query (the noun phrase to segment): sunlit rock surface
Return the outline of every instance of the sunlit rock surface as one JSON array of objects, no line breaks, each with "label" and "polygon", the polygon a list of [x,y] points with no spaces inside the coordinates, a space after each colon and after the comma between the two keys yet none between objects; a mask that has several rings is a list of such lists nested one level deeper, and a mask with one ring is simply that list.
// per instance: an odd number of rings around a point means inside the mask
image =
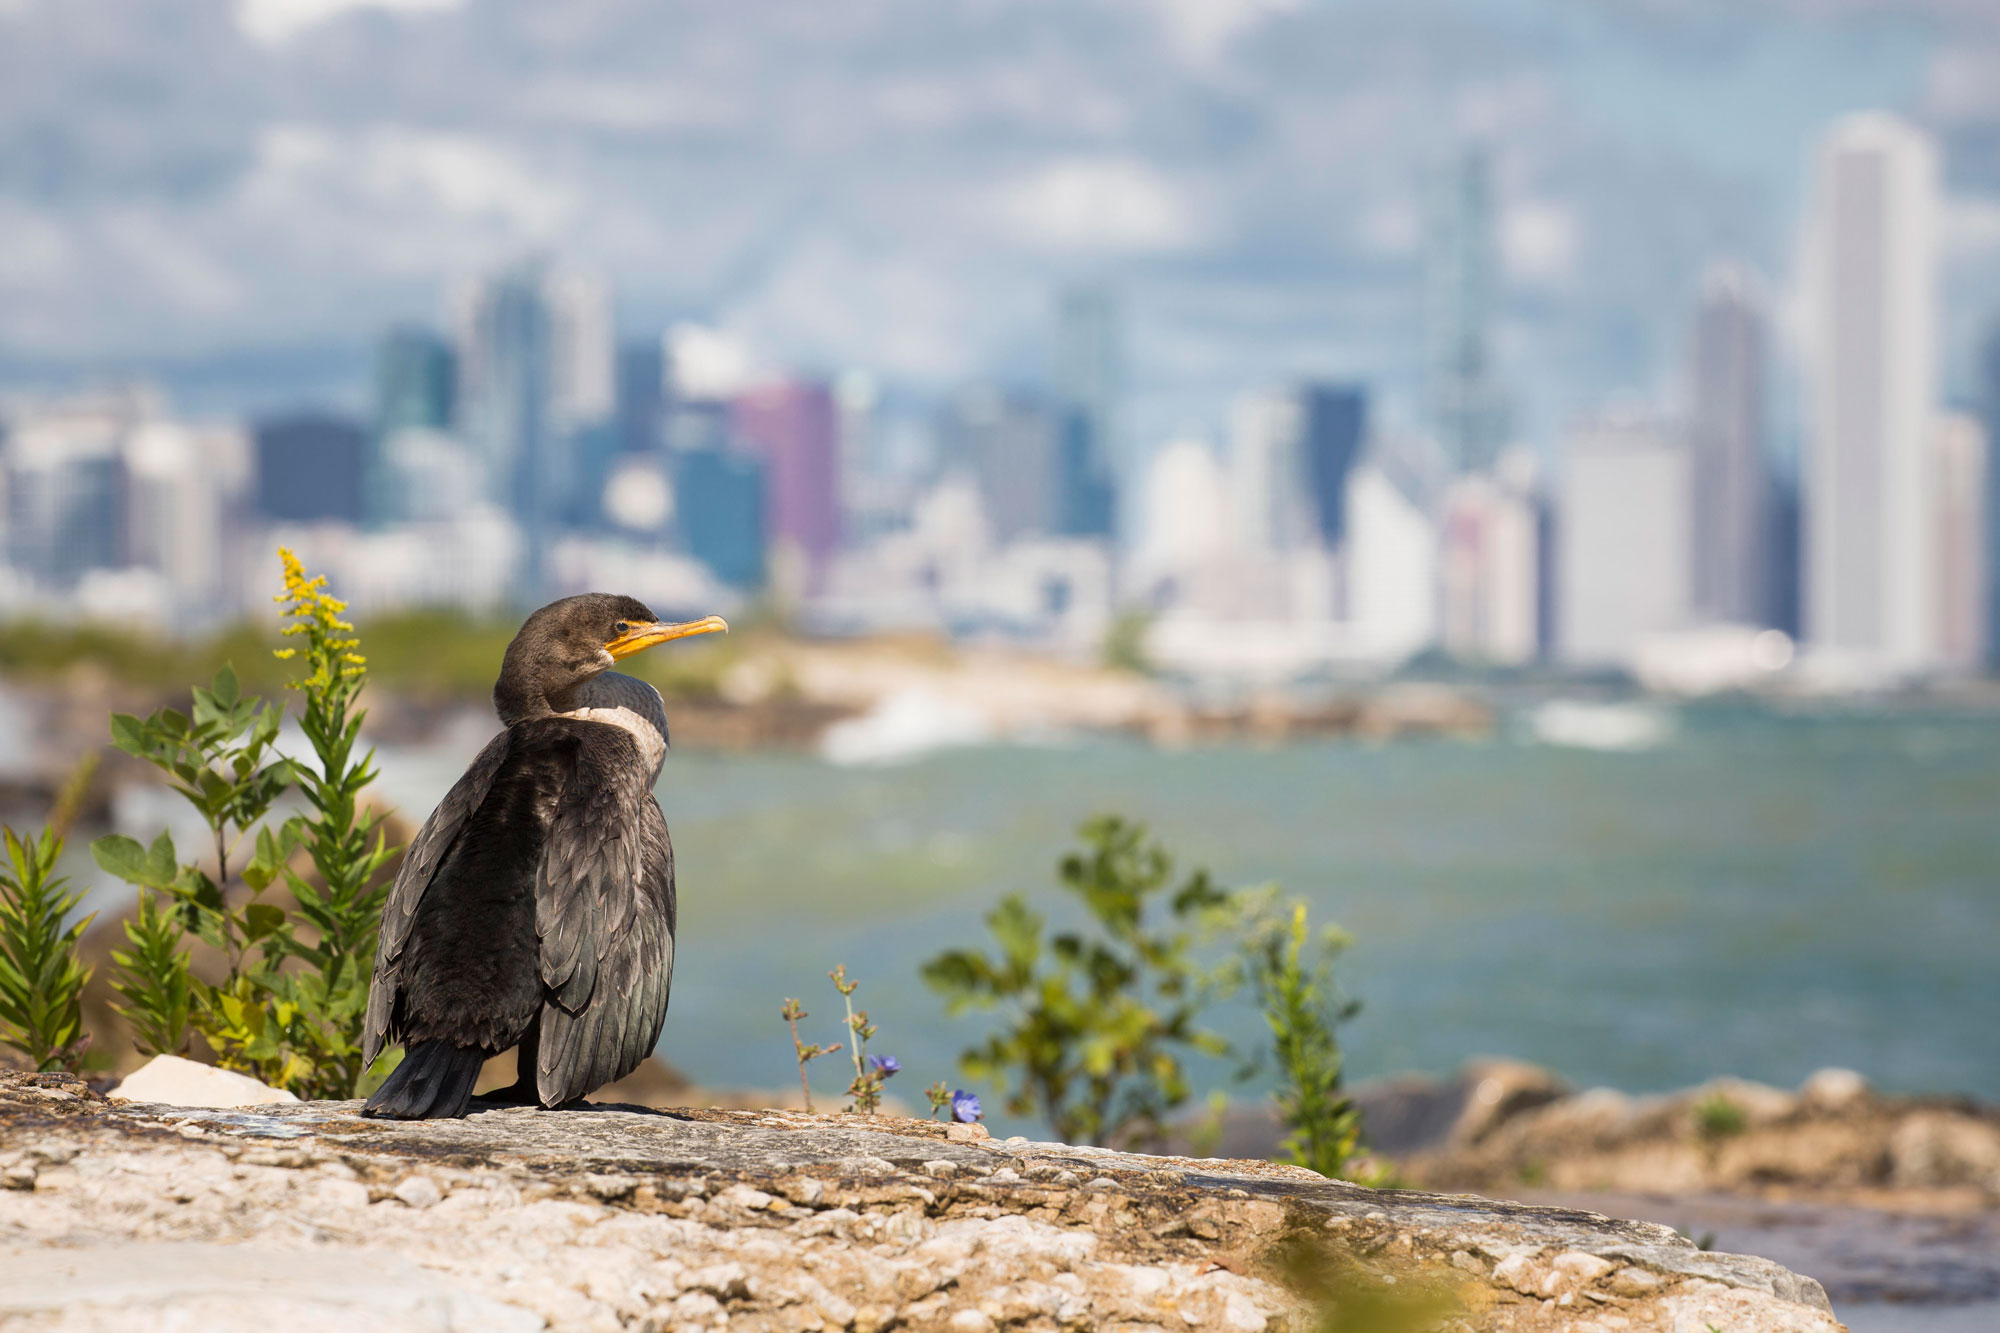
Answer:
[{"label": "sunlit rock surface", "polygon": [[108,1104],[59,1076],[0,1075],[0,1320],[10,1329],[618,1329],[989,1329],[1243,1330],[1323,1328],[1288,1251],[1343,1275],[1342,1297],[1365,1303],[1414,1291],[1446,1296],[1456,1307],[1440,1327],[1475,1330],[1754,1329],[1770,1333],[1829,1333],[1838,1328],[1818,1284],[1762,1259],[1703,1252],[1663,1227],[1461,1196],[1366,1190],[1269,1163],[1152,1157],[980,1136],[974,1127],[789,1112],[491,1109],[456,1122],[404,1124],[360,1120],[357,1103],[306,1103],[234,1110]]},{"label": "sunlit rock surface", "polygon": [[111,1095],[128,1100],[191,1107],[244,1107],[298,1102],[298,1098],[291,1092],[269,1086],[248,1076],[171,1055],[157,1055],[124,1079]]}]

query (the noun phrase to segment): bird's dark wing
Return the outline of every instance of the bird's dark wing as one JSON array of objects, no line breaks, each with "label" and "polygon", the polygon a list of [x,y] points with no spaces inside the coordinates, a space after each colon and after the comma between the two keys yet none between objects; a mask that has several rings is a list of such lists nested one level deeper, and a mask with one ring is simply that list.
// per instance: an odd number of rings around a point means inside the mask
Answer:
[{"label": "bird's dark wing", "polygon": [[556,1107],[636,1069],[656,1045],[667,1007],[674,953],[675,906],[672,855],[664,818],[651,792],[649,770],[632,738],[619,727],[588,722],[584,751],[550,825],[536,888],[536,917],[544,998],[540,1021],[536,1087],[543,1105]]},{"label": "bird's dark wing", "polygon": [[392,1038],[391,1029],[398,986],[398,967],[422,898],[470,818],[483,803],[508,755],[512,732],[504,730],[487,744],[429,817],[408,850],[383,909],[364,1033],[364,1064],[371,1063]]}]

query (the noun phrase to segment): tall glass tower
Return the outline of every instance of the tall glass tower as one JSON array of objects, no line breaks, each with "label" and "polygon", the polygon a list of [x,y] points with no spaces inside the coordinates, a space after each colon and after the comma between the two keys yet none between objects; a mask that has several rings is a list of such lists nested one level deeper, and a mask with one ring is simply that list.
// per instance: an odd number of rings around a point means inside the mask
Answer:
[{"label": "tall glass tower", "polygon": [[1427,395],[1433,426],[1446,453],[1458,471],[1489,469],[1504,440],[1509,425],[1506,401],[1496,376],[1491,334],[1495,272],[1493,207],[1490,157],[1483,145],[1466,147],[1435,185],[1427,247]]}]

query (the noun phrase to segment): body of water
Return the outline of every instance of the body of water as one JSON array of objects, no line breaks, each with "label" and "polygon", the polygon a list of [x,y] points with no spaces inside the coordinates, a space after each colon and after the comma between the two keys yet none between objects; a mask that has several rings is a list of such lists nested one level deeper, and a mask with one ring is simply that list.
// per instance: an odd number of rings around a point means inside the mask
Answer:
[{"label": "body of water", "polygon": [[[979,1017],[948,1018],[917,972],[937,950],[984,940],[983,915],[1005,891],[1022,890],[1059,920],[1073,917],[1052,872],[1083,817],[1108,810],[1146,821],[1180,858],[1236,885],[1276,880],[1357,937],[1340,977],[1365,1008],[1345,1033],[1352,1077],[1409,1069],[1448,1071],[1472,1054],[1510,1055],[1554,1068],[1575,1081],[1645,1092],[1733,1074],[1790,1086],[1823,1065],[1851,1066],[1889,1089],[2000,1094],[2000,882],[2000,718],[1924,712],[1787,715],[1749,708],[1685,710],[1650,749],[1605,752],[1535,743],[1522,725],[1489,742],[1322,743],[1161,751],[1125,742],[949,750],[894,768],[842,768],[800,755],[671,755],[658,789],[677,846],[681,939],[662,1055],[704,1083],[780,1088],[795,1076],[779,1003],[801,996],[814,1040],[838,1040],[839,1000],[824,974],[839,962],[863,982],[857,998],[882,1029],[873,1049],[903,1060],[896,1090],[912,1101],[935,1078],[963,1084],[952,1057],[980,1032]],[[428,753],[385,756],[391,793],[421,815],[478,748],[472,734]],[[1252,1045],[1260,1034],[1254,1014],[1218,1011],[1215,1025]],[[829,1059],[815,1082],[830,1098],[845,1081]]]}]

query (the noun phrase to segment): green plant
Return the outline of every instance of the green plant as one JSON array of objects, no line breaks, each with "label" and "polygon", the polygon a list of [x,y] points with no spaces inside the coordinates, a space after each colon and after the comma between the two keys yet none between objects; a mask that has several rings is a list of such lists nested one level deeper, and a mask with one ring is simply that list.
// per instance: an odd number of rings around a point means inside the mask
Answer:
[{"label": "green plant", "polygon": [[1152,614],[1144,609],[1128,608],[1115,616],[1105,634],[1101,653],[1104,664],[1111,668],[1141,674],[1149,674],[1152,666],[1144,650],[1153,620]]},{"label": "green plant", "polygon": [[1743,1107],[1724,1093],[1715,1092],[1701,1100],[1693,1109],[1694,1125],[1699,1138],[1711,1142],[1743,1133],[1747,1126],[1747,1117]]},{"label": "green plant", "polygon": [[888,1079],[900,1071],[900,1063],[894,1056],[867,1056],[866,1044],[877,1032],[877,1027],[869,1022],[867,1012],[854,1010],[851,997],[860,983],[848,979],[843,965],[837,965],[828,975],[846,1004],[846,1025],[852,1035],[849,1043],[855,1074],[847,1090],[852,1100],[848,1109],[872,1115],[879,1109],[883,1088]]},{"label": "green plant", "polygon": [[1278,1082],[1275,1094],[1280,1117],[1288,1133],[1283,1145],[1286,1160],[1333,1178],[1345,1175],[1360,1146],[1360,1113],[1341,1091],[1343,1062],[1336,1029],[1358,1011],[1359,1003],[1338,998],[1332,975],[1332,961],[1352,940],[1332,926],[1316,934],[1308,926],[1308,907],[1302,900],[1280,905],[1273,888],[1242,896],[1238,916],[1242,924],[1238,965],[1269,1027]]},{"label": "green plant", "polygon": [[[223,1065],[280,1084],[292,1072],[262,1001],[285,955],[286,915],[280,907],[260,901],[290,849],[259,824],[292,780],[292,765],[273,748],[282,715],[257,697],[243,697],[235,672],[225,665],[206,689],[195,687],[189,713],[165,707],[143,719],[119,713],[112,718],[112,739],[117,748],[153,764],[202,817],[213,845],[216,874],[180,860],[170,835],[164,832],[148,848],[118,833],[93,841],[92,854],[101,868],[138,887],[171,898],[171,914],[180,927],[222,953],[223,980],[213,985],[189,974],[190,1020],[215,1051]],[[155,948],[130,952],[115,985],[130,1006],[140,995],[165,996],[188,969]],[[254,854],[231,875],[231,861],[251,829],[258,829]],[[127,972],[126,967],[150,967],[152,972]]]},{"label": "green plant", "polygon": [[0,868],[0,1042],[20,1052],[39,1072],[73,1065],[89,1041],[81,1032],[81,995],[90,973],[78,959],[77,946],[93,917],[70,920],[83,895],[66,889],[67,880],[53,874],[64,843],[53,828],[36,837],[20,837],[11,829],[3,829],[8,866]]},{"label": "green plant", "polygon": [[[234,670],[225,665],[207,689],[195,688],[189,713],[163,708],[143,720],[121,714],[112,719],[114,745],[159,767],[173,787],[200,813],[213,843],[215,874],[181,859],[166,832],[147,847],[118,834],[99,838],[91,847],[99,866],[140,888],[138,915],[124,927],[129,948],[114,953],[114,987],[142,1052],[179,1053],[193,1030],[201,1035],[224,1065],[309,1097],[346,1097],[362,1091],[361,1031],[380,912],[389,886],[382,872],[393,855],[376,815],[362,810],[362,794],[375,776],[372,751],[356,756],[363,714],[355,706],[365,667],[340,602],[324,593],[325,579],[308,577],[292,553],[284,550],[286,634],[305,642],[277,650],[278,658],[303,665],[301,726],[317,763],[293,762],[274,749],[283,710],[243,693]],[[220,952],[222,978],[212,984],[194,973],[187,950],[190,936]],[[296,783],[309,809],[274,829],[264,821],[278,797]],[[281,877],[295,905],[291,913],[261,897]],[[303,848],[316,874],[299,874],[290,861]],[[248,837],[253,850],[232,875],[230,866]]]},{"label": "green plant", "polygon": [[837,1053],[841,1048],[841,1044],[821,1045],[804,1042],[799,1036],[797,1023],[810,1016],[796,998],[787,998],[781,1008],[781,1016],[787,1023],[795,1049],[804,1100],[804,1108],[808,1113],[812,1112],[811,1092],[806,1071],[807,1064],[819,1055]]},{"label": "green plant", "polygon": [[303,846],[316,872],[316,881],[279,862],[299,915],[312,932],[286,931],[284,950],[306,966],[279,973],[272,988],[294,1015],[291,1043],[308,1067],[295,1073],[294,1083],[312,1096],[349,1097],[361,1091],[363,1023],[382,908],[392,883],[382,872],[397,850],[387,843],[380,814],[361,809],[361,795],[376,776],[372,748],[356,757],[365,712],[354,706],[367,668],[342,603],[326,594],[324,577],[308,577],[292,551],[280,550],[286,590],[278,597],[290,622],[281,632],[303,643],[275,650],[277,658],[302,664],[305,675],[288,683],[304,699],[299,722],[318,764],[294,764],[293,775],[312,812],[289,820],[272,851]]},{"label": "green plant", "polygon": [[[137,914],[122,925],[129,948],[112,952],[112,985],[122,1002],[112,1005],[129,1026],[136,1046],[144,1055],[181,1054],[187,1049],[196,989],[184,943],[186,932],[173,896],[143,886],[138,891]],[[173,860],[170,843],[165,858]]]},{"label": "green plant", "polygon": [[[1224,1054],[1228,1044],[1196,1024],[1210,991],[1193,955],[1193,923],[1229,899],[1201,870],[1173,888],[1171,858],[1139,825],[1108,815],[1089,821],[1080,831],[1084,849],[1061,858],[1058,880],[1087,911],[1088,929],[1044,936],[1045,921],[1019,894],[1007,896],[986,919],[999,953],[954,949],[932,959],[922,968],[925,981],[944,995],[953,1014],[971,1007],[1003,1009],[1004,1024],[983,1043],[961,1053],[960,1064],[969,1077],[997,1082],[1005,1089],[1010,1112],[1041,1115],[1065,1141],[1099,1143],[1109,1137],[1156,1133],[1162,1116],[1189,1097],[1184,1057],[1193,1053]],[[1156,926],[1148,919],[1149,907],[1166,895],[1170,922]]]}]

